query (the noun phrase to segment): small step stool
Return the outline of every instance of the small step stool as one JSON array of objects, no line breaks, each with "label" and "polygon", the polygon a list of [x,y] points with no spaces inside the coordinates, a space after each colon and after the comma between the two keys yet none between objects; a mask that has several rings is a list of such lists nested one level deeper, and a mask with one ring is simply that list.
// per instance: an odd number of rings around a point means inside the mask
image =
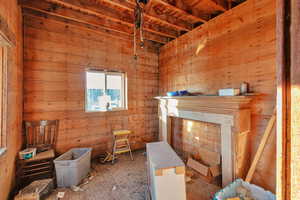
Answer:
[{"label": "small step stool", "polygon": [[112,163],[114,163],[115,158],[117,154],[119,154],[129,152],[131,157],[131,160],[133,160],[133,158],[130,146],[129,139],[129,135],[133,133],[129,130],[116,130],[118,131],[113,131],[114,140],[113,153]]}]

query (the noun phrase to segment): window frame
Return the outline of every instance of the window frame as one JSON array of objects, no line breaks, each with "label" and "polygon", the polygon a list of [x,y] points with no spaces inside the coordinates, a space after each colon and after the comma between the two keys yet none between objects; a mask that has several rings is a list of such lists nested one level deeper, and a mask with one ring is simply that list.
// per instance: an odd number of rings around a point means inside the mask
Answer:
[{"label": "window frame", "polygon": [[11,47],[11,43],[1,34],[0,35],[0,44],[1,52],[0,74],[0,92],[1,90],[0,97],[0,156],[4,154],[6,152],[7,148],[8,137],[7,130],[7,117],[8,93],[7,95],[8,89],[7,90],[8,85],[7,80],[8,79],[7,75],[8,65],[9,51]]},{"label": "window frame", "polygon": [[[87,113],[108,112],[120,111],[124,110],[128,110],[127,101],[128,101],[127,94],[127,74],[124,72],[108,71],[104,70],[88,69],[85,72],[85,100],[84,105],[86,114]],[[110,75],[121,75],[122,81],[122,87],[121,94],[120,94],[122,98],[122,107],[114,108],[113,108],[110,110],[88,110],[87,102],[88,104],[87,95],[87,89],[88,91],[87,84],[87,73],[103,73],[105,76],[105,92],[107,89],[107,76]]]}]

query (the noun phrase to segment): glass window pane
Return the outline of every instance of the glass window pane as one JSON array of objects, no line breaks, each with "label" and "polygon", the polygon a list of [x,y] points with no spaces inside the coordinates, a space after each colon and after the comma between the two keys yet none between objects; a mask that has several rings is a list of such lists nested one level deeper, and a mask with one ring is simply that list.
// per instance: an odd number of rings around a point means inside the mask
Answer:
[{"label": "glass window pane", "polygon": [[121,75],[107,75],[107,95],[109,96],[110,100],[110,109],[115,108],[123,107],[123,101],[122,97],[123,93],[123,84],[122,82],[123,80]]},{"label": "glass window pane", "polygon": [[104,73],[94,72],[87,72],[86,75],[86,81],[87,85],[86,88],[87,92],[86,97],[86,109],[89,111],[104,111],[106,110],[108,101],[105,101],[105,75]]}]

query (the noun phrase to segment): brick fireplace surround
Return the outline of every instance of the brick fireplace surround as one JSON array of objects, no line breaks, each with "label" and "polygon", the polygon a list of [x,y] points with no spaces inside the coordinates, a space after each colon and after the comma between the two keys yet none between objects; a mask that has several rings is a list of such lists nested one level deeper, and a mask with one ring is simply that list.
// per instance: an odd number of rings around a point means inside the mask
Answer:
[{"label": "brick fireplace surround", "polygon": [[185,119],[218,124],[221,128],[221,147],[222,185],[224,186],[230,183],[237,178],[244,178],[249,167],[250,155],[250,145],[249,147],[250,139],[250,106],[251,98],[244,96],[227,97],[213,96],[188,96],[184,97],[156,97],[159,101],[159,125],[160,141],[166,141],[171,145],[171,121],[170,117],[176,117]]}]

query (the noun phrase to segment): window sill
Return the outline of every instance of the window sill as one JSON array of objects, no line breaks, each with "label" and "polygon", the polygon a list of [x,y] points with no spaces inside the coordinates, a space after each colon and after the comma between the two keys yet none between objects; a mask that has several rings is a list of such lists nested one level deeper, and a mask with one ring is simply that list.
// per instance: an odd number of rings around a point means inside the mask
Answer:
[{"label": "window sill", "polygon": [[111,112],[125,111],[129,110],[127,108],[124,108],[120,109],[116,109],[110,110],[106,110],[100,111],[102,110],[92,111],[84,111],[87,113],[96,113]]},{"label": "window sill", "polygon": [[7,148],[0,148],[0,157],[4,155],[7,151]]}]

